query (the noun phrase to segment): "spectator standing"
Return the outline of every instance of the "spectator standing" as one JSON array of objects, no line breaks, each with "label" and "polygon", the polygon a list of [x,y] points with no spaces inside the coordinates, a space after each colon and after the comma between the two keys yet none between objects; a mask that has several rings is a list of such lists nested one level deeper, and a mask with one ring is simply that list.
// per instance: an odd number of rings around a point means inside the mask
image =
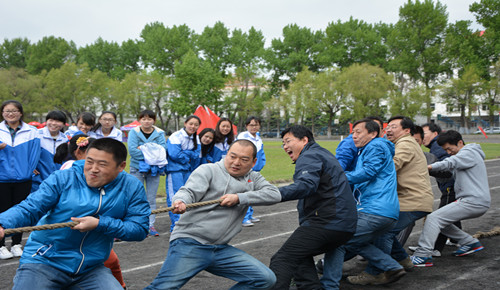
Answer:
[{"label": "spectator standing", "polygon": [[224,118],[220,118],[216,125],[215,131],[214,162],[218,161],[224,158],[226,155],[229,147],[235,139],[235,135],[233,129],[233,125],[232,121],[227,118],[223,117]]},{"label": "spectator standing", "polygon": [[[200,156],[201,148],[200,141],[197,135],[197,131],[201,123],[200,118],[194,115],[189,115],[184,122],[184,128],[175,132],[168,138],[167,143],[168,160],[166,185],[167,197],[167,204],[170,208],[173,204],[173,197],[178,190],[185,184],[191,173],[200,164]],[[174,229],[176,223],[180,216],[181,215],[170,212],[169,213],[171,224],[170,232]]]},{"label": "spectator standing", "polygon": [[[252,169],[254,171],[260,172],[266,164],[266,159],[265,155],[263,142],[261,138],[259,133],[261,125],[261,119],[255,116],[249,116],[246,121],[245,124],[247,131],[240,133],[237,137],[237,139],[244,139],[253,142],[257,149],[257,161],[255,165]],[[254,209],[250,205],[243,221],[243,226],[248,227],[253,225],[261,220],[253,217]]]},{"label": "spectator standing", "polygon": [[83,112],[78,115],[77,118],[76,128],[70,127],[64,134],[69,138],[76,134],[88,134],[89,131],[95,126],[96,120],[95,115],[89,112]]},{"label": "spectator standing", "polygon": [[214,163],[214,147],[215,143],[214,139],[215,135],[215,130],[211,128],[205,128],[200,132],[199,137],[201,145],[201,155],[200,164]]},{"label": "spectator standing", "polygon": [[109,111],[103,111],[101,115],[98,120],[98,123],[88,132],[90,137],[97,139],[104,138],[112,138],[118,141],[123,142],[123,135],[122,131],[115,127],[117,121],[117,117],[116,113]]},{"label": "spectator standing", "polygon": [[[31,189],[33,173],[39,161],[41,148],[37,130],[23,121],[24,111],[21,103],[14,100],[9,100],[2,103],[0,110],[3,120],[0,125],[0,212],[4,212],[13,206],[23,201],[29,194]],[[14,257],[20,257],[23,253],[21,242],[22,240],[22,233],[12,235],[12,242],[10,251],[6,248],[4,236],[0,237],[0,259],[8,259]]]},{"label": "spectator standing", "polygon": [[[156,120],[156,113],[150,110],[143,110],[138,116],[138,120],[141,125],[130,131],[128,141],[128,145],[130,157],[130,174],[139,179],[145,186],[147,199],[152,210],[156,209],[156,197],[160,180],[160,174],[152,172],[151,168],[147,166],[143,153],[140,147],[145,144],[152,143],[157,144],[166,149],[166,144],[164,131],[154,125]],[[154,236],[160,236],[154,226],[155,220],[155,215],[149,215],[149,235]]]}]

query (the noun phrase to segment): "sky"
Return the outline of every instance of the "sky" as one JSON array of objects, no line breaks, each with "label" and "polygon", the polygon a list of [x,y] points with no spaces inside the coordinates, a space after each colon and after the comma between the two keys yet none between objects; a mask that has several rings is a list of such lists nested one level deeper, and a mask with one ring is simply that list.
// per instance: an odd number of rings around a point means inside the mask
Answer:
[{"label": "sky", "polygon": [[[78,47],[91,44],[101,37],[106,41],[122,42],[131,39],[140,39],[140,34],[145,25],[154,22],[161,22],[168,27],[185,24],[197,33],[201,33],[206,26],[213,26],[218,20],[231,30],[238,28],[247,32],[252,26],[263,33],[268,47],[272,39],[282,37],[282,28],[292,23],[316,31],[325,29],[330,22],[346,22],[350,17],[370,23],[394,23],[398,21],[399,8],[409,0],[244,0],[141,0],[0,0],[0,39],[27,38],[32,44],[47,36],[61,37],[69,41],[74,41]],[[469,10],[469,5],[480,0],[440,0],[442,4],[446,5],[450,23],[460,20],[472,20],[474,29],[482,29]]]}]

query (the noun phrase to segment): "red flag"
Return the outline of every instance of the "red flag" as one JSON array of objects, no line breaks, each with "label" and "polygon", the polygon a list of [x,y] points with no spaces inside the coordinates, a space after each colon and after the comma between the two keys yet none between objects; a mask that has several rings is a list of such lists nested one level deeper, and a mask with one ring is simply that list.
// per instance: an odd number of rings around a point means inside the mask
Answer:
[{"label": "red flag", "polygon": [[485,137],[487,140],[488,137],[486,133],[481,126],[478,126],[478,128],[482,133]]}]

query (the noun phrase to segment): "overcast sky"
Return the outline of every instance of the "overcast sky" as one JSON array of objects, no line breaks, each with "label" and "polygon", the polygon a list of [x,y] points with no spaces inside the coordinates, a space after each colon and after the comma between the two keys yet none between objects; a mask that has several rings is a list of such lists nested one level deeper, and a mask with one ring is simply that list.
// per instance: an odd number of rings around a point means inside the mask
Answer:
[{"label": "overcast sky", "polygon": [[[201,33],[206,26],[213,26],[215,22],[220,21],[231,30],[237,28],[247,31],[252,26],[264,33],[267,46],[273,38],[281,37],[282,28],[289,24],[295,23],[301,27],[307,27],[313,30],[324,30],[330,22],[346,21],[351,17],[370,23],[394,23],[398,21],[399,8],[408,0],[243,0],[126,0],[0,0],[0,40],[27,37],[33,44],[46,36],[54,36],[74,41],[78,47],[93,43],[99,36],[108,41],[120,42],[130,39],[139,39],[141,31],[146,24],[158,21],[169,27],[185,24],[197,33]],[[475,20],[469,9],[469,5],[480,0],[443,0],[439,2],[446,4],[450,23],[458,20]],[[474,22],[474,28],[481,30],[481,26]]]}]

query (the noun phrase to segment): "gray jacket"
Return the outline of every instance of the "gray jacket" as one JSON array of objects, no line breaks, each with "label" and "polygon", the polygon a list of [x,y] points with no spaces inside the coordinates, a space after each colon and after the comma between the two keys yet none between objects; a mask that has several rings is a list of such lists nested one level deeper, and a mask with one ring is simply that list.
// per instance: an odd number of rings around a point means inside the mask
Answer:
[{"label": "gray jacket", "polygon": [[232,207],[223,207],[217,204],[204,206],[191,209],[182,214],[171,235],[170,241],[180,238],[191,238],[203,244],[227,244],[242,228],[242,221],[247,211],[249,205],[267,205],[281,202],[281,195],[278,188],[266,181],[261,174],[252,170],[244,176],[236,178],[230,175],[225,168],[223,159],[217,163],[201,165],[192,173],[185,185],[173,196],[173,202],[180,199],[186,204],[218,199],[225,194],[238,194],[240,203]]},{"label": "gray jacket", "polygon": [[453,172],[453,176],[455,179],[455,190],[457,199],[461,199],[470,203],[487,207],[490,207],[491,199],[486,168],[484,161],[485,155],[479,144],[467,144],[455,155],[438,162],[432,164],[432,171],[437,171],[448,170]]}]

